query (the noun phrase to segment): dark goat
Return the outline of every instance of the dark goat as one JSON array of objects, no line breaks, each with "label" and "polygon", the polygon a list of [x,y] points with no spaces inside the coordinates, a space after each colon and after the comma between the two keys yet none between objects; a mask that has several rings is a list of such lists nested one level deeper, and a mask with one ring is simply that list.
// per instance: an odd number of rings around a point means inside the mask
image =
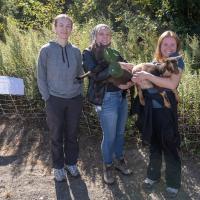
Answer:
[{"label": "dark goat", "polygon": [[119,52],[111,48],[103,46],[99,46],[97,45],[93,47],[92,51],[94,55],[94,57],[97,62],[97,66],[90,71],[76,78],[78,79],[82,79],[88,76],[89,77],[94,77],[102,74],[107,78],[103,81],[112,83],[117,86],[122,84],[126,84],[127,82],[131,80],[132,76],[131,70],[123,69],[118,62],[123,61],[125,60],[120,56]]},{"label": "dark goat", "polygon": [[[108,66],[108,69],[109,67],[107,74],[108,72],[108,77],[104,81],[112,83],[116,86],[118,86],[122,84],[126,84],[127,82],[131,81],[132,75],[133,74],[129,71],[128,70],[120,68],[120,66],[119,64],[114,64],[117,66]],[[89,71],[86,73],[76,78],[78,79],[82,79],[86,77],[93,77],[98,74],[98,73],[102,71],[102,66],[101,68],[97,66],[93,70]],[[119,72],[119,70],[121,71],[120,74],[122,74],[118,77],[115,77],[110,74],[112,74],[112,70],[115,70],[115,68],[119,68],[121,69],[117,69]]]}]

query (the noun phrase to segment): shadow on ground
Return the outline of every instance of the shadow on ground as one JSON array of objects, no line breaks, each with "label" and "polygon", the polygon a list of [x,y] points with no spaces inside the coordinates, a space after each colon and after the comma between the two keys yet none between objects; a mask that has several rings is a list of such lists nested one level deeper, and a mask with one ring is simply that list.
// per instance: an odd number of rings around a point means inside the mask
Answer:
[{"label": "shadow on ground", "polygon": [[0,165],[6,165],[6,163],[12,162],[12,172],[13,176],[17,176],[26,165],[30,165],[32,171],[38,163],[49,169],[50,158],[49,141],[49,134],[44,120],[39,121],[34,119],[24,120],[20,118],[14,118],[0,118],[0,150],[1,154]]},{"label": "shadow on ground", "polygon": [[[55,195],[58,200],[80,200],[99,200],[97,199],[114,200],[155,200],[166,199],[164,195],[165,183],[163,179],[157,184],[153,191],[144,191],[141,186],[142,181],[145,177],[148,160],[148,150],[137,145],[133,138],[126,139],[126,157],[133,172],[132,176],[123,176],[117,171],[115,171],[116,183],[113,185],[105,185],[102,179],[102,160],[100,151],[101,135],[92,133],[91,135],[86,134],[86,130],[82,130],[80,136],[80,158],[78,163],[81,173],[81,177],[77,179],[71,177],[67,177],[67,181],[61,183],[55,182],[54,186],[50,185],[48,189],[51,190],[55,190]],[[5,167],[10,166],[11,173],[13,178],[17,178],[22,174],[24,169],[28,166],[31,174],[39,166],[47,172],[46,177],[50,174],[51,171],[50,162],[51,164],[50,153],[49,134],[44,120],[23,120],[15,118],[1,118],[0,123],[0,167]],[[183,174],[182,187],[177,198],[175,199],[184,200],[195,200],[200,199],[200,161],[189,156],[183,155],[182,170]],[[37,186],[37,178],[33,178]],[[36,192],[40,190],[40,188],[36,188]]]},{"label": "shadow on ground", "polygon": [[90,200],[89,196],[88,195],[88,191],[85,183],[83,179],[82,181],[82,178],[79,178],[67,177],[67,180],[63,182],[59,182],[55,181],[55,184],[56,196],[58,200]]}]

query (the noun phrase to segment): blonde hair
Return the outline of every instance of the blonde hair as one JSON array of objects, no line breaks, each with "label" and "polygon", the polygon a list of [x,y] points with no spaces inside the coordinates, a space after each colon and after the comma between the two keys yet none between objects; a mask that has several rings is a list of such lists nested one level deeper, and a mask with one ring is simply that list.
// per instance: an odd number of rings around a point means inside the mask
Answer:
[{"label": "blonde hair", "polygon": [[73,23],[72,18],[65,14],[60,14],[58,15],[54,18],[52,26],[53,27],[53,31],[54,29],[57,25],[58,20],[62,18],[64,18],[70,21],[71,25],[71,27],[73,27]]},{"label": "blonde hair", "polygon": [[161,52],[161,45],[163,41],[166,37],[171,37],[175,39],[177,44],[177,50],[175,51],[179,52],[181,48],[181,43],[179,38],[175,32],[168,30],[170,31],[166,31],[162,33],[158,40],[157,45],[154,56],[154,60],[159,61],[157,62],[162,62],[164,58],[163,57],[162,53]]},{"label": "blonde hair", "polygon": [[109,31],[112,35],[112,30],[111,29],[108,25],[104,24],[99,24],[95,26],[92,31],[90,35],[90,39],[91,45],[95,44],[96,40],[97,33],[101,30],[104,29],[110,30]]}]

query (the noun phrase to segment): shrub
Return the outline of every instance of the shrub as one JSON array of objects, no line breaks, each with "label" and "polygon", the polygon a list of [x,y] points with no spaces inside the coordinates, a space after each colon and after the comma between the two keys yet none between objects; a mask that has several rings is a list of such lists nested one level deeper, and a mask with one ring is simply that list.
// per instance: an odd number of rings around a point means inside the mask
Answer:
[{"label": "shrub", "polygon": [[[6,39],[6,43],[0,42],[1,47],[0,52],[0,71],[1,75],[8,75],[23,78],[25,83],[26,93],[27,98],[35,100],[39,100],[40,98],[37,87],[36,80],[36,69],[38,53],[41,46],[54,37],[51,30],[45,29],[41,31],[36,31],[31,29],[26,31],[19,30],[16,25],[14,20],[8,18],[8,27],[5,35]],[[183,41],[184,45],[183,52],[186,68],[183,74],[183,77],[178,89],[180,94],[181,100],[179,107],[180,130],[184,139],[183,145],[189,149],[191,147],[198,149],[198,145],[193,144],[198,144],[200,128],[199,126],[200,122],[200,80],[198,75],[194,73],[190,66],[194,63],[199,62],[199,39],[197,36],[189,37],[189,36]],[[121,32],[113,32],[113,47],[120,51],[127,61],[137,63],[151,61],[154,50],[157,37],[157,32],[154,28],[154,24],[150,29],[150,33],[141,29],[136,29],[134,24],[130,24],[128,36]],[[75,23],[71,41],[82,50],[88,47],[90,38],[89,38],[92,28],[99,23],[105,23],[110,24],[110,22],[105,20],[99,22],[95,20],[90,20],[85,24],[80,25]],[[127,126],[128,130],[132,129],[133,120],[130,118]],[[40,100],[36,106],[43,107]],[[87,80],[85,83],[85,90],[87,87]]]}]

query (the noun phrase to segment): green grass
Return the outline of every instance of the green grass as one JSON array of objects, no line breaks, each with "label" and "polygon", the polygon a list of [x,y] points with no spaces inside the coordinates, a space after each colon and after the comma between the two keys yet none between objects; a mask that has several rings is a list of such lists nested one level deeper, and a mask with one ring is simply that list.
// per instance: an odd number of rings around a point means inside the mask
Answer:
[{"label": "green grass", "polygon": [[[42,45],[54,38],[52,31],[45,29],[41,32],[32,30],[26,31],[22,31],[18,29],[13,21],[9,18],[8,28],[6,35],[6,43],[0,42],[1,47],[0,52],[0,74],[24,78],[26,91],[27,98],[34,99],[40,98],[37,87],[36,80],[36,69],[38,53]],[[181,82],[178,89],[181,99],[179,106],[179,112],[184,134],[187,133],[187,127],[194,127],[199,124],[200,112],[200,80],[197,71],[192,70],[191,65],[195,62],[197,62],[200,57],[197,44],[196,43],[200,44],[198,38],[194,36],[193,38],[187,38],[183,41],[184,47],[183,53],[186,66]],[[130,62],[137,63],[151,61],[152,59],[155,47],[157,36],[155,32],[148,32],[140,34],[139,30],[135,31],[134,28],[131,28],[129,34],[125,35],[119,32],[117,33],[113,33],[113,47],[119,50],[126,60]],[[93,27],[98,24],[95,20],[91,20],[87,24],[81,25],[75,24],[73,32],[70,41],[82,50],[89,46],[90,40],[90,33]],[[185,142],[189,144],[191,140],[191,136],[185,135]],[[194,135],[191,141],[196,141],[199,136]],[[142,41],[138,42],[138,35],[142,35]],[[85,85],[87,88],[87,80]],[[200,132],[198,128],[197,132]]]}]

